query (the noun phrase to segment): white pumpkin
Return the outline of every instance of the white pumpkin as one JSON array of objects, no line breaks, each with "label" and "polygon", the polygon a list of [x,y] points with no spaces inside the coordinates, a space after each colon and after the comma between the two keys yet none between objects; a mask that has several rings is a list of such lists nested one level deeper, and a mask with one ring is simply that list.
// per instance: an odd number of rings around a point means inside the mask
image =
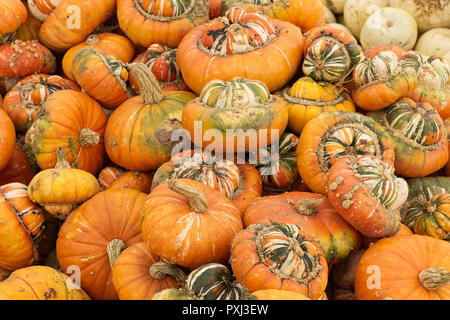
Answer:
[{"label": "white pumpkin", "polygon": [[384,7],[386,8],[377,9],[366,21],[361,31],[360,37],[360,41],[363,48],[365,50],[377,45],[393,45],[401,48],[406,51],[413,49],[417,40],[418,32],[417,24],[413,16],[406,11],[400,8]]},{"label": "white pumpkin", "polygon": [[450,57],[450,28],[436,28],[430,30],[426,32],[420,36],[414,49],[425,55],[430,56],[434,56],[432,55],[443,57],[445,58],[445,56]]},{"label": "white pumpkin", "polygon": [[344,9],[343,17],[344,19],[344,23],[351,31],[355,38],[359,40],[361,31],[367,19],[378,9],[389,6],[389,0],[347,0]]},{"label": "white pumpkin", "polygon": [[342,13],[346,2],[348,0],[321,0],[322,3],[328,8],[335,13],[338,14]]},{"label": "white pumpkin", "polygon": [[419,32],[422,33],[433,28],[450,27],[450,0],[390,0],[390,6],[393,7],[401,8],[409,12],[415,19],[418,25]]},{"label": "white pumpkin", "polygon": [[329,25],[334,27],[339,28],[350,34],[352,34],[351,30],[348,29],[345,25],[338,23],[329,23]]},{"label": "white pumpkin", "polygon": [[330,23],[334,23],[336,22],[336,18],[334,14],[329,8],[324,5],[325,15],[325,22],[329,24]]}]

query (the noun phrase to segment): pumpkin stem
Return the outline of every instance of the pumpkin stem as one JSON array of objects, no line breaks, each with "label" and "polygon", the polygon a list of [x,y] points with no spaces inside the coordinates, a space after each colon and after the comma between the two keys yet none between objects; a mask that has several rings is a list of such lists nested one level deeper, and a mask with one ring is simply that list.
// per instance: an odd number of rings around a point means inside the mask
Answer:
[{"label": "pumpkin stem", "polygon": [[165,278],[167,275],[171,276],[176,279],[176,280],[180,286],[183,286],[185,282],[186,276],[182,270],[176,267],[176,265],[167,263],[167,262],[160,261],[155,263],[150,267],[150,276],[157,280],[161,280]]},{"label": "pumpkin stem", "polygon": [[55,168],[60,169],[66,169],[71,168],[71,166],[67,159],[64,149],[60,147],[58,147],[56,151],[57,161],[55,167]]},{"label": "pumpkin stem", "polygon": [[446,271],[441,267],[439,268],[429,268],[424,270],[420,272],[418,277],[421,284],[429,291],[433,291],[450,284],[450,272]]},{"label": "pumpkin stem", "polygon": [[153,74],[151,70],[146,64],[142,63],[131,63],[126,65],[133,76],[135,76],[138,81],[140,89],[140,93],[144,104],[146,105],[159,103],[163,97],[161,88],[159,82]]},{"label": "pumpkin stem", "polygon": [[107,253],[109,258],[111,270],[112,270],[115,263],[120,254],[126,247],[125,243],[123,240],[119,239],[113,239],[113,240],[109,242],[106,248]]},{"label": "pumpkin stem", "polygon": [[297,212],[306,216],[312,216],[317,214],[318,208],[319,206],[323,204],[324,199],[303,199],[295,203],[295,208]]},{"label": "pumpkin stem", "polygon": [[83,128],[82,130],[81,128],[78,138],[79,142],[82,147],[87,147],[98,144],[100,140],[100,135],[96,132],[88,128]]},{"label": "pumpkin stem", "polygon": [[86,44],[91,45],[97,44],[99,42],[99,38],[97,34],[91,34],[91,36],[90,34],[86,40]]},{"label": "pumpkin stem", "polygon": [[204,193],[195,188],[177,180],[168,180],[168,188],[188,198],[189,200],[189,204],[192,210],[197,213],[202,213],[208,211],[207,201]]}]

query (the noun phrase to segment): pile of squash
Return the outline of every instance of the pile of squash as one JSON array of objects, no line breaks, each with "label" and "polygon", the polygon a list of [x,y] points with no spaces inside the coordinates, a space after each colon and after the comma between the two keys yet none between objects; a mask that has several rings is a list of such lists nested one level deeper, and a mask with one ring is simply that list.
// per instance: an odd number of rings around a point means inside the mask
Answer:
[{"label": "pile of squash", "polygon": [[[416,39],[440,27],[440,37],[449,36],[450,3],[444,1],[232,0],[0,0],[0,300],[20,299],[115,300],[450,300],[450,179],[449,146],[450,122],[449,41]],[[340,15],[344,25],[335,23],[332,11]]]}]

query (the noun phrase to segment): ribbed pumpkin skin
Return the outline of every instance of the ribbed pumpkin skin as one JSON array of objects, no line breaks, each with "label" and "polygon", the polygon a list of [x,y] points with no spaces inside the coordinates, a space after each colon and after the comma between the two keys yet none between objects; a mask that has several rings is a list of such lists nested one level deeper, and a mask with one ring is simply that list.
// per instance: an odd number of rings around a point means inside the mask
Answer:
[{"label": "ribbed pumpkin skin", "polygon": [[57,75],[35,74],[25,78],[17,83],[5,96],[2,108],[7,112],[14,124],[17,131],[25,133],[30,128],[31,124],[35,121],[37,113],[42,105],[50,95],[59,90],[71,90],[80,91],[78,85],[72,81],[61,77]]},{"label": "ribbed pumpkin skin", "polygon": [[195,268],[211,262],[224,263],[229,259],[231,242],[236,233],[242,230],[242,223],[239,211],[227,198],[211,188],[199,182],[188,179],[177,179],[176,181],[184,185],[190,186],[203,193],[206,198],[207,211],[198,213],[191,209],[188,198],[170,189],[167,183],[160,184],[148,195],[143,211],[144,217],[142,223],[142,235],[150,251],[166,261],[185,267]]},{"label": "ribbed pumpkin skin", "polygon": [[153,278],[150,273],[150,268],[154,263],[159,261],[158,257],[149,252],[144,242],[139,242],[125,249],[119,256],[114,265],[112,272],[112,281],[119,300],[151,300],[154,294],[169,288],[180,288],[177,282],[172,276],[167,276],[160,280]]},{"label": "ribbed pumpkin skin", "polygon": [[129,98],[127,91],[128,72],[124,64],[119,60],[117,60],[112,57],[103,55],[92,48],[87,47],[79,50],[74,56],[72,62],[72,73],[77,82],[83,90],[100,103],[104,107],[108,109],[114,109]]},{"label": "ribbed pumpkin skin", "polygon": [[[102,168],[105,154],[103,143],[103,137],[107,120],[105,113],[98,102],[84,93],[71,90],[59,90],[50,96],[44,104],[42,108],[42,114],[37,115],[36,120],[27,132],[25,140],[27,144],[31,149],[41,169],[53,168],[56,163],[56,149],[60,147],[64,148],[68,160],[71,165],[80,169],[85,170],[95,175]],[[92,145],[82,146],[79,138],[81,130],[86,128],[98,134],[99,138],[98,143]]]},{"label": "ribbed pumpkin skin", "polygon": [[154,43],[160,43],[173,48],[177,47],[181,40],[191,29],[208,21],[208,2],[204,0],[187,0],[183,1],[173,0],[166,2],[157,2],[130,0],[117,0],[117,16],[120,27],[124,32],[137,46],[148,47]]},{"label": "ribbed pumpkin skin", "polygon": [[22,183],[28,185],[35,174],[33,170],[27,157],[26,157],[19,144],[16,144],[14,151],[8,163],[0,172],[0,185],[16,182]]},{"label": "ribbed pumpkin skin", "polygon": [[428,200],[425,196],[416,198],[416,201],[409,204],[408,210],[402,211],[402,221],[417,234],[425,235],[444,240],[448,239],[450,235],[450,193],[440,193],[435,195]]},{"label": "ribbed pumpkin skin", "polygon": [[330,169],[327,175],[327,195],[333,206],[345,220],[366,237],[376,238],[394,235],[399,230],[401,221],[399,210],[406,200],[408,193],[408,187],[406,181],[394,175],[394,169],[391,163],[382,162],[379,158],[370,155],[359,157],[345,157],[338,160]]},{"label": "ribbed pumpkin skin", "polygon": [[125,247],[129,247],[138,242],[142,242],[141,230],[142,208],[146,195],[134,189],[125,189],[123,190],[108,190],[99,193],[72,212],[61,227],[56,244],[56,250],[57,258],[63,270],[67,270],[68,266],[77,265],[80,269],[81,287],[94,299],[115,300],[117,296],[111,281],[112,272],[107,252],[107,246],[113,239],[120,239],[125,243]]},{"label": "ribbed pumpkin skin", "polygon": [[[176,61],[176,55],[177,49],[173,49],[155,42],[154,44],[150,45],[147,50],[136,57],[133,62],[137,63],[140,62],[146,64],[151,70],[159,82],[162,90],[165,91],[191,91],[184,81]],[[130,83],[133,89],[138,93],[140,93],[140,89],[139,84],[135,77],[131,73],[130,78]]]},{"label": "ribbed pumpkin skin", "polygon": [[400,59],[394,51],[382,51],[372,58],[367,57],[355,66],[353,74],[353,79],[356,85],[356,89],[352,93],[353,100],[357,106],[365,110],[375,111],[383,109],[401,98],[408,95],[417,85],[417,78],[414,74],[403,69],[400,63]]},{"label": "ribbed pumpkin skin", "polygon": [[257,297],[257,300],[311,300],[305,295],[292,291],[285,290],[271,289],[265,289],[261,290],[258,290],[254,292],[251,293],[252,295]]},{"label": "ribbed pumpkin skin", "polygon": [[63,71],[67,78],[75,81],[75,78],[72,73],[72,69],[73,57],[80,49],[89,47],[95,50],[99,53],[105,56],[111,56],[125,63],[130,62],[134,56],[135,52],[135,49],[132,42],[124,36],[112,33],[102,33],[89,35],[85,41],[74,46],[67,50],[63,57],[62,64]]},{"label": "ribbed pumpkin skin", "polygon": [[305,75],[310,77],[318,81],[328,81],[335,82],[346,78],[352,71],[355,65],[361,61],[361,50],[357,43],[356,39],[349,33],[341,29],[328,25],[310,29],[305,39],[304,53],[305,59],[303,62],[302,69]]},{"label": "ribbed pumpkin skin", "polygon": [[280,96],[287,101],[289,109],[289,115],[288,130],[300,134],[307,122],[314,117],[322,112],[331,111],[340,111],[338,110],[353,112],[355,111],[355,107],[350,97],[345,92],[341,92],[335,88],[331,83],[323,82],[317,82],[313,79],[309,77],[302,77],[294,83],[293,87],[287,87],[283,90],[277,93]]},{"label": "ribbed pumpkin skin", "polygon": [[20,183],[12,183],[0,186],[0,216],[2,223],[0,227],[1,242],[0,247],[0,267],[9,270],[14,270],[32,265],[38,257],[36,246],[41,238],[45,225],[45,219],[43,210],[33,203],[28,196],[27,191],[27,186]]},{"label": "ribbed pumpkin skin", "polygon": [[185,286],[187,291],[199,300],[248,300],[248,292],[242,285],[235,281],[235,280],[228,268],[224,265],[217,263],[210,263],[199,267],[191,272],[187,278]]},{"label": "ribbed pumpkin skin", "polygon": [[[63,0],[49,17],[42,25],[39,34],[40,42],[56,52],[62,52],[83,41],[102,23],[104,22],[114,14],[117,3],[113,0],[95,0],[86,2],[85,0]],[[73,24],[77,27],[77,18],[81,19],[79,28],[74,28]],[[79,12],[76,11],[72,8],[79,8]],[[71,20],[68,24],[68,13]]]},{"label": "ribbed pumpkin skin", "polygon": [[434,57],[427,57],[416,51],[408,51],[402,56],[401,61],[402,66],[404,69],[411,68],[418,78],[418,83],[415,89],[411,91],[407,97],[408,97],[417,102],[428,102],[434,107],[443,120],[450,116],[450,91],[447,85],[450,71],[449,64],[443,58],[432,56]]},{"label": "ribbed pumpkin skin", "polygon": [[384,161],[393,163],[395,156],[393,140],[385,129],[372,119],[357,113],[342,111],[328,111],[320,114],[308,122],[300,135],[299,142],[297,149],[297,163],[300,175],[308,188],[317,193],[326,194],[325,184],[327,172],[333,163],[342,156],[349,155],[359,155],[372,154],[384,160]]},{"label": "ribbed pumpkin skin", "polygon": [[[273,151],[271,145],[258,151],[264,155],[258,158],[258,162],[256,167],[261,176],[261,181],[263,185],[263,190],[267,192],[280,192],[289,191],[297,186],[299,175],[297,166],[296,151],[298,143],[298,137],[292,133],[284,132],[279,139],[278,145]],[[278,156],[279,160],[275,163],[269,159],[274,156]]]},{"label": "ribbed pumpkin skin", "polygon": [[304,33],[315,27],[322,26],[325,22],[325,12],[323,7],[319,1],[311,0],[305,0],[291,1],[287,2],[282,0],[272,0],[268,1],[262,0],[222,0],[221,11],[223,13],[231,7],[234,6],[239,6],[243,8],[248,12],[260,12],[274,19],[285,21],[289,22],[301,28]]},{"label": "ribbed pumpkin skin", "polygon": [[259,224],[253,224],[237,234],[232,243],[230,262],[233,272],[237,280],[252,292],[265,289],[275,289],[295,291],[315,300],[323,296],[327,282],[328,268],[325,257],[316,243],[309,239],[298,226],[290,224],[280,224],[274,223],[269,225]]},{"label": "ribbed pumpkin skin", "polygon": [[450,268],[450,243],[427,236],[417,235],[391,237],[380,240],[366,250],[357,266],[355,280],[355,295],[358,300],[382,300],[386,298],[396,300],[450,300],[450,285],[445,286],[434,291],[430,291],[422,286],[418,278],[420,272],[429,268],[437,268],[441,267],[448,272]]},{"label": "ribbed pumpkin skin", "polygon": [[76,287],[68,276],[50,267],[37,265],[20,269],[15,271],[4,281],[0,283],[0,300],[91,300],[89,296],[81,289]]},{"label": "ribbed pumpkin skin", "polygon": [[408,98],[402,98],[384,110],[366,114],[385,127],[391,136],[394,142],[395,154],[395,165],[396,174],[407,177],[423,177],[439,170],[448,162],[448,147],[446,131],[442,121],[436,110],[428,103],[416,103],[412,100]]},{"label": "ribbed pumpkin skin", "polygon": [[[218,32],[212,28],[216,22],[220,24],[220,20],[213,20],[197,27],[190,31],[178,46],[177,55],[177,63],[188,86],[199,95],[206,84],[210,81],[218,79],[225,81],[238,77],[257,80],[264,82],[271,92],[281,89],[295,74],[303,56],[303,36],[299,28],[287,22],[265,18],[269,20],[270,27],[276,31],[263,46],[257,44],[249,51],[227,55],[214,54],[200,46],[205,37],[210,40],[210,47],[214,42],[207,34],[208,30],[217,33],[216,39],[231,32],[225,30],[223,25],[216,26],[223,31]],[[230,35],[230,40],[233,44],[232,39]],[[243,25],[243,20],[239,25]]]},{"label": "ribbed pumpkin skin", "polygon": [[135,170],[148,171],[155,170],[162,164],[170,160],[171,154],[171,149],[173,142],[170,140],[172,131],[181,128],[181,118],[183,109],[188,101],[196,97],[193,93],[181,91],[177,92],[173,92],[163,93],[163,100],[159,103],[147,105],[144,104],[141,96],[137,96],[127,100],[115,110],[108,120],[105,133],[105,145],[106,151],[109,157],[114,163],[130,170]]},{"label": "ribbed pumpkin skin", "polygon": [[13,123],[7,114],[7,113],[2,110],[4,109],[0,109],[0,151],[1,149],[0,156],[0,170],[6,167],[12,156],[13,155],[16,141],[16,132]]},{"label": "ribbed pumpkin skin", "polygon": [[284,193],[280,195],[263,197],[255,200],[246,211],[243,218],[244,228],[256,223],[263,224],[268,224],[275,222],[280,224],[285,223],[298,225],[308,236],[318,244],[325,256],[328,263],[336,263],[342,261],[351,251],[356,249],[360,246],[361,240],[360,234],[340,216],[325,196],[313,193],[292,191]]},{"label": "ribbed pumpkin skin", "polygon": [[[286,102],[276,95],[271,95],[268,87],[262,81],[239,78],[234,78],[228,81],[216,80],[208,82],[203,89],[199,97],[187,103],[182,115],[182,125],[190,134],[195,144],[204,148],[214,145],[216,153],[226,153],[254,151],[259,148],[269,145],[283,133],[287,125],[288,119],[288,110]],[[196,126],[200,120],[201,136]],[[241,139],[243,131],[249,138]]]},{"label": "ribbed pumpkin skin", "polygon": [[17,30],[27,19],[28,14],[27,13],[26,6],[19,0],[0,0],[0,44],[6,42],[9,38],[11,33]]}]

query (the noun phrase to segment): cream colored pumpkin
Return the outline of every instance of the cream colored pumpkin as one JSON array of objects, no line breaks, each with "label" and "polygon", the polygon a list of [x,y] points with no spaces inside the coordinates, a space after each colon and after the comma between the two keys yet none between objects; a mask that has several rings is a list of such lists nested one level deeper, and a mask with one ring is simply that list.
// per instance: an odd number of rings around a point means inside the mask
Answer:
[{"label": "cream colored pumpkin", "polygon": [[389,6],[389,0],[347,0],[344,9],[343,17],[345,26],[347,26],[351,31],[355,38],[359,40],[361,31],[367,19],[378,9]]},{"label": "cream colored pumpkin", "polygon": [[425,55],[430,56],[439,56],[445,58],[447,55],[447,60],[450,64],[450,28],[435,28],[430,30],[429,30],[421,35],[416,43],[415,50]]},{"label": "cream colored pumpkin", "polygon": [[377,45],[393,45],[401,48],[406,51],[413,49],[416,43],[418,34],[417,28],[417,24],[413,16],[403,9],[388,7],[377,9],[366,21],[361,31],[360,40],[362,47],[365,50]]},{"label": "cream colored pumpkin", "polygon": [[418,25],[419,32],[422,33],[433,28],[450,27],[450,0],[390,0],[390,6],[393,7],[401,8],[409,12],[415,19]]},{"label": "cream colored pumpkin", "polygon": [[334,27],[339,28],[350,34],[352,34],[351,30],[349,28],[342,24],[338,23],[329,23],[329,25]]},{"label": "cream colored pumpkin", "polygon": [[339,14],[343,12],[345,4],[347,0],[321,0],[322,3],[333,12],[337,14]]},{"label": "cream colored pumpkin", "polygon": [[325,15],[325,22],[329,24],[331,23],[335,23],[336,22],[336,18],[334,14],[329,8],[324,5]]}]

